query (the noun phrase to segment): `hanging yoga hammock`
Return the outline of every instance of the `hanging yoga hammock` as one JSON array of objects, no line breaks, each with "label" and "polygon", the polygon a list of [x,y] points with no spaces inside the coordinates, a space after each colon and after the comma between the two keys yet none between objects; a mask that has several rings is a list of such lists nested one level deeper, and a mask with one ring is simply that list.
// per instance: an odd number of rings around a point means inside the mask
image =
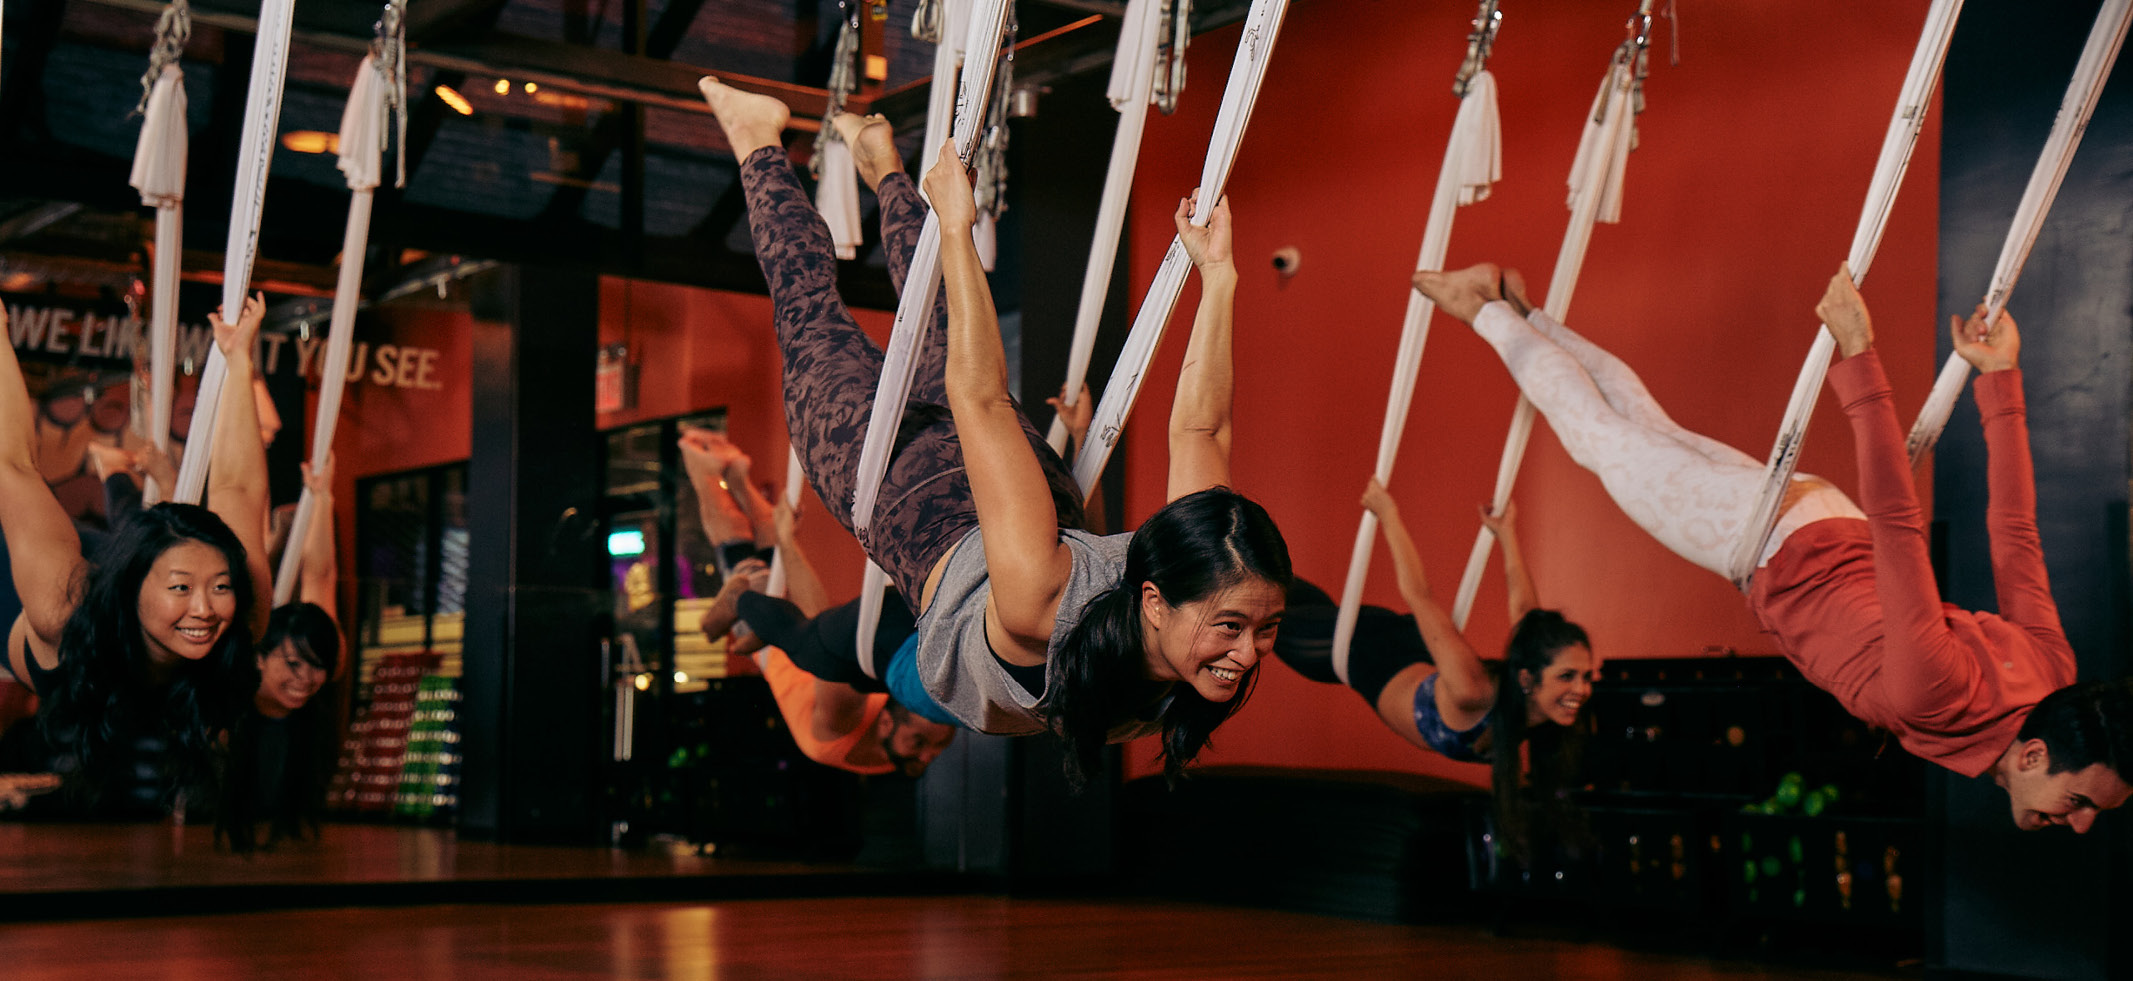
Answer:
[{"label": "hanging yoga hammock", "polygon": [[[1962,4],[1962,0],[1935,0],[1929,10],[1881,150],[1848,256],[1855,284],[1863,281],[1879,244],[1923,122]],[[1765,481],[1729,563],[1729,577],[1738,585],[1745,585],[1778,518],[1778,510],[1797,464],[1800,448],[1836,344],[1825,324],[1819,330],[1796,382],[1767,464]]]},{"label": "hanging yoga hammock", "polygon": [[927,174],[937,159],[940,145],[947,140],[955,121],[954,113],[959,89],[959,74],[963,61],[973,0],[920,0],[913,19],[912,34],[916,39],[937,44],[928,104],[927,126],[920,151],[919,175]]},{"label": "hanging yoga hammock", "polygon": [[[934,301],[940,287],[939,254],[941,233],[937,214],[929,209],[910,263],[857,466],[852,513],[854,531],[863,535],[871,524],[881,481],[886,473],[888,458],[913,378],[919,350],[931,328]],[[999,59],[1009,55],[1000,48],[1007,29],[1007,0],[982,0],[969,16],[964,44],[966,52],[985,52],[974,70],[962,73],[954,103],[953,141],[958,154],[966,166],[977,149]],[[872,637],[878,625],[884,573],[871,561],[863,582],[857,635],[862,667],[873,677],[871,658]],[[945,88],[936,77],[936,90]]]},{"label": "hanging yoga hammock", "polygon": [[[1566,319],[1595,222],[1619,222],[1627,157],[1634,144],[1634,119],[1642,110],[1642,86],[1648,71],[1652,0],[1644,0],[1628,23],[1629,37],[1616,49],[1585,125],[1568,181],[1570,218],[1550,280],[1544,308],[1553,318]],[[1499,465],[1491,507],[1499,513],[1507,506],[1532,430],[1535,413],[1532,404],[1522,396],[1518,399]],[[1453,604],[1452,619],[1461,630],[1466,625],[1495,539],[1485,526],[1478,531]]]},{"label": "hanging yoga hammock", "polygon": [[[1181,241],[1174,239],[1145,297],[1091,423],[1089,445],[1081,448],[1073,462],[1075,478],[1084,498],[1089,495],[1115,447],[1192,264]],[[1287,0],[1254,0],[1244,23],[1198,185],[1201,204],[1191,221],[1203,227],[1214,213],[1213,203],[1220,200],[1263,79],[1287,6]]]},{"label": "hanging yoga hammock", "polygon": [[[189,0],[174,0],[159,18],[149,66],[143,77],[144,96],[137,109],[144,117],[130,182],[141,195],[142,205],[156,208],[156,241],[151,296],[149,424],[148,438],[160,451],[170,451],[170,423],[174,398],[176,320],[182,247],[183,204],[189,143],[186,119],[187,104],[180,62],[190,35]],[[159,502],[173,491],[150,477],[142,498],[147,505]]]},{"label": "hanging yoga hammock", "polygon": [[[805,474],[796,448],[789,448],[785,480],[781,492],[785,505],[797,516]],[[783,597],[787,591],[787,570],[784,549],[780,547],[774,550],[766,590],[769,595]]]},{"label": "hanging yoga hammock", "polygon": [[[929,209],[907,273],[858,465],[852,510],[854,530],[863,534],[871,524],[880,483],[885,473],[890,449],[911,383],[917,352],[930,329],[934,302],[940,283],[939,265],[940,229],[937,215]],[[953,138],[956,150],[966,166],[975,148],[991,90],[1000,39],[1004,36],[1007,0],[985,0],[971,15],[965,46],[974,53],[982,49],[987,56],[977,61],[978,70],[963,73],[955,104],[961,110],[954,119]]]},{"label": "hanging yoga hammock", "polygon": [[[290,43],[293,0],[264,0],[258,24],[232,206],[224,256],[222,308],[231,319],[241,316],[258,244],[258,230],[277,127]],[[198,504],[203,495],[220,397],[228,367],[219,348],[212,345],[199,378],[198,391],[173,500]],[[250,385],[251,379],[241,379],[238,384]]]},{"label": "hanging yoga hammock", "polygon": [[[324,470],[330,458],[348,372],[355,315],[361,302],[361,289],[374,191],[381,181],[382,155],[389,131],[388,106],[404,105],[402,50],[399,31],[404,0],[393,0],[379,26],[383,38],[361,62],[353,82],[339,132],[339,165],[351,193],[314,426],[310,444],[310,465],[314,472]],[[274,606],[286,605],[295,597],[304,550],[301,546],[310,523],[316,519],[314,494],[307,485],[300,497],[274,586]]]},{"label": "hanging yoga hammock", "polygon": [[[2124,41],[2133,9],[2133,0],[2108,0],[2099,12],[2062,101],[2046,144],[2029,180],[2004,243],[1984,301],[1987,307],[1985,321],[1989,324],[1999,317],[2034,245]],[[1907,445],[1910,460],[1915,466],[1937,441],[1969,376],[1970,363],[1951,352],[1909,435]]]},{"label": "hanging yoga hammock", "polygon": [[817,181],[816,207],[829,228],[836,256],[842,260],[853,260],[863,239],[856,167],[849,149],[831,122],[843,110],[850,95],[858,87],[855,66],[861,41],[860,0],[840,0],[840,28],[831,63],[825,111],[816,138],[809,168]]},{"label": "hanging yoga hammock", "polygon": [[[1062,397],[1065,407],[1076,406],[1085,382],[1117,254],[1148,109],[1152,99],[1162,17],[1162,0],[1129,0],[1124,16],[1107,94],[1114,108],[1120,113],[1079,302]],[[1063,416],[1055,415],[1046,437],[1054,452],[1065,453],[1068,434]]]},{"label": "hanging yoga hammock", "polygon": [[[1443,159],[1415,269],[1435,269],[1443,267],[1456,208],[1487,198],[1493,183],[1501,178],[1501,134],[1494,79],[1485,66],[1500,24],[1499,0],[1482,0],[1468,39],[1468,51],[1452,90],[1461,99]],[[1410,407],[1434,304],[1417,290],[1410,289],[1374,473],[1380,483],[1389,484]],[[1378,528],[1377,516],[1365,510],[1358,530],[1336,621],[1331,657],[1334,673],[1346,683],[1349,652]]]}]

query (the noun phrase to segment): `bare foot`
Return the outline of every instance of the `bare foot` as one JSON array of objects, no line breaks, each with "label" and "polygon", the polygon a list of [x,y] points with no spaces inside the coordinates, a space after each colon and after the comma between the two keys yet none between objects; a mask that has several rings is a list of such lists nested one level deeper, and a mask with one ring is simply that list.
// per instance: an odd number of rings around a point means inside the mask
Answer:
[{"label": "bare foot", "polygon": [[1483,306],[1489,302],[1501,299],[1499,284],[1502,274],[1498,266],[1492,263],[1485,263],[1455,271],[1416,271],[1411,280],[1416,289],[1434,302],[1439,309],[1471,325]]},{"label": "bare foot", "polygon": [[1510,304],[1521,317],[1529,315],[1536,307],[1529,299],[1525,282],[1519,270],[1506,268],[1501,273],[1500,287],[1503,299]]},{"label": "bare foot", "polygon": [[848,113],[839,113],[831,121],[839,136],[850,147],[858,174],[871,189],[877,189],[884,176],[903,171],[904,163],[894,144],[893,130],[885,115],[873,114],[863,117]]},{"label": "bare foot", "polygon": [[763,147],[782,146],[782,135],[790,116],[789,108],[776,98],[735,89],[710,76],[704,76],[699,83],[700,91],[718,120],[737,159],[743,159]]}]

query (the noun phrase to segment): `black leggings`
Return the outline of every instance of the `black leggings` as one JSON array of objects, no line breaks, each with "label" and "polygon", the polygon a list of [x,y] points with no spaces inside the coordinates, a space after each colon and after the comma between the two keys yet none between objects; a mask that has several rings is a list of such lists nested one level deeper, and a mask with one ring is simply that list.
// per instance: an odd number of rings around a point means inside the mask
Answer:
[{"label": "black leggings", "polygon": [[[784,400],[789,434],[811,484],[841,525],[853,531],[850,512],[860,451],[884,361],[883,350],[856,325],[836,289],[837,267],[829,231],[805,193],[781,148],[769,146],[749,155],[739,166],[754,245],[773,300],[776,334],[783,361]],[[914,609],[930,570],[978,521],[944,389],[947,326],[944,297],[936,301],[934,326],[918,356],[914,383],[893,447],[874,522],[858,539]],[[879,189],[884,250],[893,284],[902,291],[927,209],[908,175],[896,173],[884,178]],[[1078,486],[1066,466],[1025,416],[1021,424],[1050,485],[1061,528],[1081,528],[1084,518]]]}]

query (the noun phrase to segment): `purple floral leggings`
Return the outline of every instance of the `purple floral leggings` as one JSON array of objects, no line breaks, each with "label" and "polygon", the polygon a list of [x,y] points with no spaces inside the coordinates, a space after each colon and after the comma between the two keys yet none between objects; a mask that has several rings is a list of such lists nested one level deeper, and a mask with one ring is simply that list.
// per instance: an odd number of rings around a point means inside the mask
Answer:
[{"label": "purple floral leggings", "polygon": [[[775,330],[783,361],[783,389],[788,429],[810,483],[841,525],[852,531],[850,512],[861,446],[884,361],[883,350],[856,325],[836,289],[836,262],[829,231],[804,191],[781,148],[768,147],[749,155],[739,166],[755,250],[773,298]],[[936,301],[934,325],[922,350],[881,490],[878,515],[866,534],[855,534],[871,558],[883,567],[914,611],[931,568],[978,522],[957,436],[945,399],[946,320],[945,298]],[[927,208],[908,175],[897,173],[884,178],[879,189],[883,241],[893,284],[902,291]],[[1025,416],[1021,425],[1048,479],[1061,528],[1081,528],[1084,519],[1078,488],[1068,468]]]}]

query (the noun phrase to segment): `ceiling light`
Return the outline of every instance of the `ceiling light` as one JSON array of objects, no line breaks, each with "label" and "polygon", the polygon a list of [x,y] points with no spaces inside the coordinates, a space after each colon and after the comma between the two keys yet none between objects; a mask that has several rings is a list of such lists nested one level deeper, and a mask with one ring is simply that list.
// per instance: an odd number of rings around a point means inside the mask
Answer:
[{"label": "ceiling light", "polygon": [[459,114],[469,116],[473,115],[473,108],[466,98],[449,86],[440,84],[433,89],[434,94],[447,105]]},{"label": "ceiling light", "polygon": [[312,154],[338,154],[338,134],[320,131],[292,131],[282,135],[281,142],[283,147],[294,152]]},{"label": "ceiling light", "polygon": [[526,94],[532,94],[538,91],[538,87],[536,83],[529,81],[524,83],[523,90]]},{"label": "ceiling light", "polygon": [[500,78],[494,83],[493,89],[497,95],[508,95],[510,91],[511,86],[508,80]]}]

